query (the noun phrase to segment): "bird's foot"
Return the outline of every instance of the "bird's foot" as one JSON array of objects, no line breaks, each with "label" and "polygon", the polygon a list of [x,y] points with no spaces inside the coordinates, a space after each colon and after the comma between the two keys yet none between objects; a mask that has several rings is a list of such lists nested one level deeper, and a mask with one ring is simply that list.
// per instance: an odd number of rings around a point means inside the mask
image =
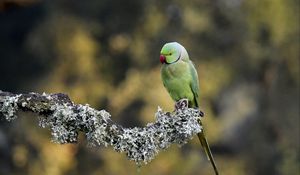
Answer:
[{"label": "bird's foot", "polygon": [[175,110],[188,108],[188,99],[184,98],[185,99],[181,99],[175,103]]},{"label": "bird's foot", "polygon": [[203,111],[199,110],[199,113],[200,117],[204,117],[204,115],[205,115]]},{"label": "bird's foot", "polygon": [[204,117],[205,113],[201,110],[198,108],[194,108],[194,109],[199,111],[199,115],[200,117]]}]

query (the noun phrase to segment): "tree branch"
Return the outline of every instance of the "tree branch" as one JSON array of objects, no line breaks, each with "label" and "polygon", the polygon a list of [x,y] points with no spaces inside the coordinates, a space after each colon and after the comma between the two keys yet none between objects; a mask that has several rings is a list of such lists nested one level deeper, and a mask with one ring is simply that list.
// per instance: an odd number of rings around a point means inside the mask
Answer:
[{"label": "tree branch", "polygon": [[53,94],[40,94],[36,93],[22,94],[16,94],[0,91],[0,119],[11,121],[17,118],[17,111],[30,111],[39,115],[39,126],[44,128],[49,126],[54,142],[62,144],[67,143],[76,143],[78,138],[78,131],[84,132],[89,144],[95,146],[112,146],[115,151],[120,152],[125,152],[129,159],[135,161],[137,164],[150,162],[160,151],[166,149],[172,144],[183,145],[195,135],[200,132],[202,128],[197,121],[201,119],[199,110],[190,108],[184,106],[172,113],[168,112],[164,112],[159,108],[155,115],[155,123],[149,123],[144,127],[125,128],[113,122],[110,118],[110,114],[104,110],[99,111],[92,108],[88,105],[74,104],[67,95],[61,93]]}]

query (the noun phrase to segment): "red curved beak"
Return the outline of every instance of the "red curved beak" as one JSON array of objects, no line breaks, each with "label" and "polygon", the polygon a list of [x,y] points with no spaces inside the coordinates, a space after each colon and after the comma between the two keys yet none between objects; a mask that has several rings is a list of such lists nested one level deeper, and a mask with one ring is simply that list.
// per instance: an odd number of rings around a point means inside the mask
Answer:
[{"label": "red curved beak", "polygon": [[161,64],[166,63],[166,57],[164,55],[160,55],[160,62],[163,63]]}]

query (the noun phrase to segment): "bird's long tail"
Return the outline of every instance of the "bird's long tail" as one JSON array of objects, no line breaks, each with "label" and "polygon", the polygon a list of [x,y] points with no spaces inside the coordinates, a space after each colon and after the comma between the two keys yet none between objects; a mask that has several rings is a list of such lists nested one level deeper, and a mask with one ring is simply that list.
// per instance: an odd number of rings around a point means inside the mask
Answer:
[{"label": "bird's long tail", "polygon": [[[211,163],[214,169],[216,175],[219,175],[218,170],[217,168],[212,154],[208,143],[206,138],[205,135],[203,128],[202,127],[202,132],[198,133],[198,137],[201,144],[205,152],[208,159]],[[200,122],[199,120],[199,124],[202,126],[201,120]]]}]

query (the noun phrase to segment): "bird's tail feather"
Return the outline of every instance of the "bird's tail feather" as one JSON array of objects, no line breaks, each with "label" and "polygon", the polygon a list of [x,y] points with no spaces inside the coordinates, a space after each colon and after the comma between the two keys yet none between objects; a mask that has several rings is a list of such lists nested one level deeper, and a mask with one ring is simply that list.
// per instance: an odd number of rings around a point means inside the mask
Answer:
[{"label": "bird's tail feather", "polygon": [[[207,158],[211,163],[214,169],[216,175],[218,175],[219,174],[212,154],[208,143],[204,133],[204,131],[202,128],[202,132],[198,133],[198,137],[201,144],[206,154]],[[202,127],[201,121],[199,121],[199,122]]]}]

